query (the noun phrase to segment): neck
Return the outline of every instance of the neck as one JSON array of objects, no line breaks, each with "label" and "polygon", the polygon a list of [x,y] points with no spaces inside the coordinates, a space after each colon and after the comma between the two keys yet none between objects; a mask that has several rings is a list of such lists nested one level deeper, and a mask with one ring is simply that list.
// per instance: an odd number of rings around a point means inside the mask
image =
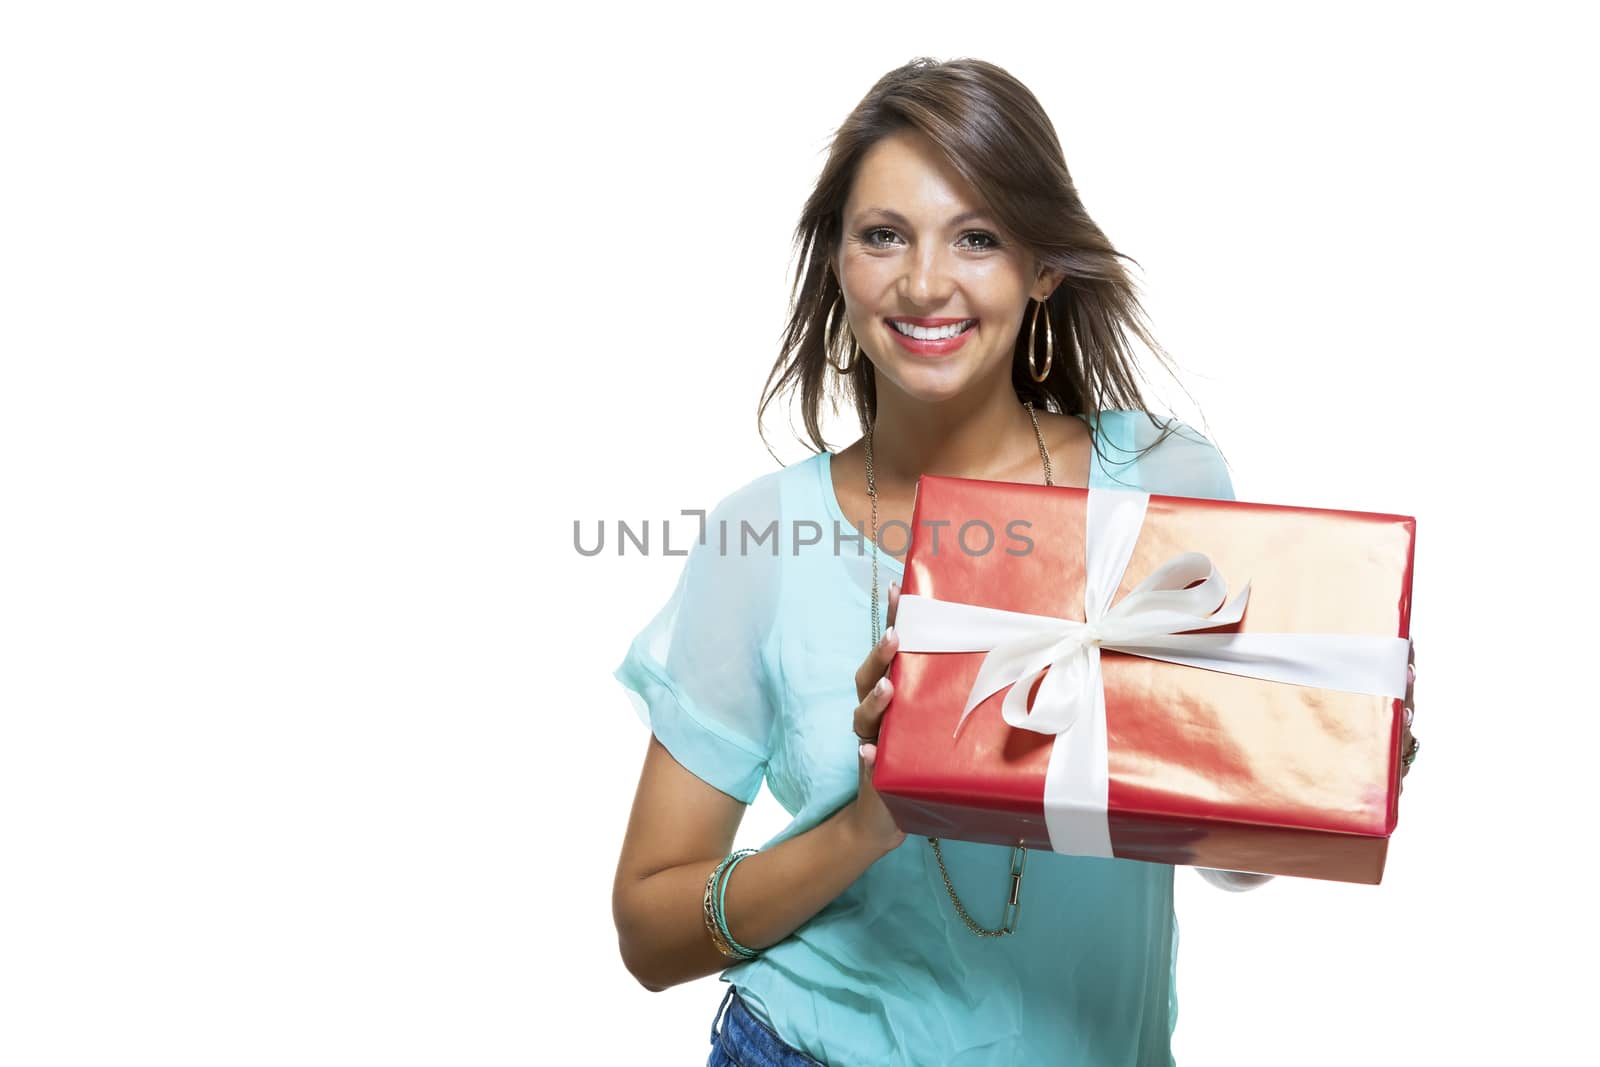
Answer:
[{"label": "neck", "polygon": [[1001,480],[1001,475],[1029,463],[1039,465],[1039,450],[1033,422],[1008,380],[976,397],[971,392],[934,404],[913,400],[880,380],[872,445],[875,477],[880,487],[910,486],[921,474]]}]

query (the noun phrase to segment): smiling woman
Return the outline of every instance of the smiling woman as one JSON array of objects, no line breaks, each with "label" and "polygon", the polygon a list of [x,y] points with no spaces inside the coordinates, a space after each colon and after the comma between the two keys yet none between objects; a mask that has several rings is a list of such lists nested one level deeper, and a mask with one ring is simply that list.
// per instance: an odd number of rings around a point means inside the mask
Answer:
[{"label": "smiling woman", "polygon": [[[915,482],[925,474],[1227,498],[1233,489],[1218,450],[1184,423],[1146,412],[1134,376],[1132,338],[1158,353],[1118,253],[1082,207],[1049,119],[1027,88],[992,63],[917,60],[883,76],[841,126],[796,231],[799,260],[789,320],[759,410],[784,391],[795,391],[816,455],[729,493],[710,519],[753,528],[854,525],[871,556],[789,536],[769,554],[739,555],[697,545],[670,600],[633,641],[616,672],[652,733],[615,879],[614,910],[623,962],[647,989],[660,989],[717,972],[729,983],[710,1063],[1170,1064],[1177,945],[1172,866],[905,837],[871,784],[878,723],[891,709],[899,560],[877,533],[909,524]],[[764,782],[794,819],[766,848],[729,852],[743,812]],[[844,395],[858,413],[862,437],[834,454],[819,430],[822,404]],[[1214,871],[1209,880],[1237,890],[1263,879]]]}]

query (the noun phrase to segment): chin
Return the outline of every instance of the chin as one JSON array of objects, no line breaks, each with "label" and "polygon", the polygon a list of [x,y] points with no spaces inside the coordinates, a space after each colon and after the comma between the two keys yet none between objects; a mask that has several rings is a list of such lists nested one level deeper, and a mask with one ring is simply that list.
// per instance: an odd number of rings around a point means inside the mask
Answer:
[{"label": "chin", "polygon": [[946,388],[926,386],[901,386],[901,393],[918,403],[931,406],[947,403],[955,400],[968,391],[966,381]]},{"label": "chin", "polygon": [[[892,366],[892,370],[886,375],[899,390],[909,397],[927,403],[937,403],[953,399],[972,388],[983,376],[969,364],[958,365],[952,362],[944,365],[920,364],[899,359]],[[885,364],[879,363],[880,373]]]}]

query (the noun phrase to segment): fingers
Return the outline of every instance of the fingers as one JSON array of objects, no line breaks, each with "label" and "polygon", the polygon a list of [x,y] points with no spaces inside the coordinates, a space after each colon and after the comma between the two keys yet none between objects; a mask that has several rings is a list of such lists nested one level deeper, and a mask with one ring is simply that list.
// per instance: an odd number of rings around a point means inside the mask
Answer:
[{"label": "fingers", "polygon": [[898,603],[897,589],[892,586],[890,621],[880,639],[854,674],[858,699],[864,701],[872,687],[885,675],[898,648],[898,635],[893,626],[893,606]]},{"label": "fingers", "polygon": [[863,741],[872,742],[877,738],[883,713],[892,698],[892,684],[886,676],[882,676],[873,688],[869,690],[855,710],[853,718],[853,730]]},{"label": "fingers", "polygon": [[874,647],[855,674],[855,678],[858,700],[865,700],[868,693],[880,678],[884,677],[898,647],[898,635],[892,626],[885,630],[878,644]]},{"label": "fingers", "polygon": [[1416,742],[1416,738],[1411,733],[1411,719],[1416,713],[1416,641],[1410,641],[1406,647],[1405,668],[1405,701],[1402,705],[1403,719],[1400,730],[1400,779],[1398,783],[1397,796],[1405,794],[1405,775],[1411,773],[1411,766],[1404,760]]},{"label": "fingers", "polygon": [[[892,684],[887,675],[888,669],[898,648],[898,636],[893,625],[897,612],[900,588],[898,582],[891,582],[889,589],[889,606],[886,628],[879,642],[868,655],[855,675],[859,703],[853,715],[853,730],[862,739],[876,739],[882,716],[892,697]],[[870,742],[863,746],[862,757],[866,766],[870,768],[875,754],[875,748]]]},{"label": "fingers", "polygon": [[1414,643],[1408,651],[1408,661],[1407,682],[1403,704],[1403,720],[1408,733],[1414,718],[1415,704],[1415,691]]}]

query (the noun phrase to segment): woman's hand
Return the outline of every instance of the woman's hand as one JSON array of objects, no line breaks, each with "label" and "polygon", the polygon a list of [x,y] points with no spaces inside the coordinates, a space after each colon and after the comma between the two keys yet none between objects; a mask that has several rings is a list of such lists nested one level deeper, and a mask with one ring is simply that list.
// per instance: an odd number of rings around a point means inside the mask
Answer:
[{"label": "woman's hand", "polygon": [[899,585],[896,581],[889,586],[887,622],[883,637],[867,656],[855,675],[859,703],[854,712],[853,729],[862,742],[858,762],[859,782],[857,796],[850,808],[856,829],[864,841],[885,853],[901,845],[906,835],[895,825],[890,813],[872,784],[871,777],[876,755],[876,741],[882,716],[892,697],[892,686],[887,676],[888,669],[898,649],[898,636],[893,629],[899,598]]},{"label": "woman's hand", "polygon": [[1415,680],[1414,657],[1414,643],[1408,651],[1408,682],[1405,693],[1403,719],[1401,778],[1399,785],[1399,793],[1403,793],[1403,779],[1410,769],[1410,764],[1404,761],[1404,757],[1413,753],[1417,743],[1411,728],[1414,715],[1414,684]]}]

